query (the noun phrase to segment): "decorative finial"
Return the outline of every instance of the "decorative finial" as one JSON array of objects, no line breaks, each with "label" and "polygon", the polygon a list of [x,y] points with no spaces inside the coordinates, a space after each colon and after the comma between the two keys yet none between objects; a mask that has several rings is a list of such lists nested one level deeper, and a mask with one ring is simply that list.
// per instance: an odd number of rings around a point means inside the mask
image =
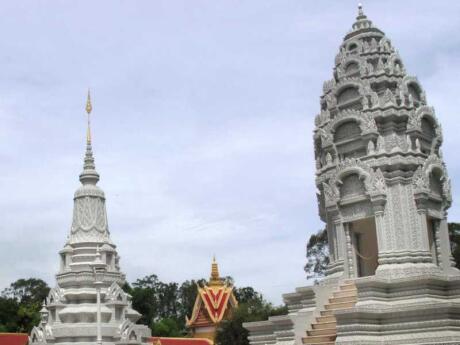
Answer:
[{"label": "decorative finial", "polygon": [[88,118],[87,119],[87,134],[86,151],[84,159],[83,171],[80,175],[80,181],[84,184],[91,184],[95,185],[99,180],[99,176],[95,169],[94,157],[93,157],[91,137],[91,129],[90,116],[92,109],[91,99],[90,94],[90,90],[88,89],[87,101],[86,106],[86,110]]},{"label": "decorative finial", "polygon": [[210,286],[222,285],[222,282],[220,278],[217,261],[216,260],[215,256],[214,254],[213,259],[211,271],[211,275],[209,283]]},{"label": "decorative finial", "polygon": [[91,113],[92,109],[91,98],[90,93],[90,89],[88,89],[87,100],[86,107],[86,111],[88,114],[89,115]]},{"label": "decorative finial", "polygon": [[92,110],[92,106],[90,93],[90,89],[88,89],[87,101],[86,106],[86,110],[88,118],[87,135],[87,142],[88,144],[91,143],[91,136],[90,119],[90,115]]}]

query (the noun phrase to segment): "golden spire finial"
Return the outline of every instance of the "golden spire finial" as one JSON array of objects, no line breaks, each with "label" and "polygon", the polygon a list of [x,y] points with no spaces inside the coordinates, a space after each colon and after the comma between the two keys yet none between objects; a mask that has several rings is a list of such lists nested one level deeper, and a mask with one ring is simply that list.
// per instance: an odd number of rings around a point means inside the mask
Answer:
[{"label": "golden spire finial", "polygon": [[209,285],[213,286],[214,285],[222,285],[222,281],[221,281],[218,268],[218,264],[214,254],[213,259],[211,271],[211,275]]},{"label": "golden spire finial", "polygon": [[92,110],[92,106],[90,93],[90,89],[88,87],[88,93],[87,97],[86,110],[88,118],[87,135],[87,143],[90,144],[91,142],[91,136],[90,119],[90,115]]}]

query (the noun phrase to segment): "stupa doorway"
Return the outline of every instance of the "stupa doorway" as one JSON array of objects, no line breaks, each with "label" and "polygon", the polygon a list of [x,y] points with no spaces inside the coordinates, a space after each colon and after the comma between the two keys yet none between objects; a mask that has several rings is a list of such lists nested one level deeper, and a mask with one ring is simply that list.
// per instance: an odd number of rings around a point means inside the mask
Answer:
[{"label": "stupa doorway", "polygon": [[375,219],[374,217],[370,217],[347,223],[351,234],[352,249],[354,265],[353,265],[355,272],[354,271],[356,277],[362,277],[375,275],[376,270],[378,266],[378,245],[377,240]]}]

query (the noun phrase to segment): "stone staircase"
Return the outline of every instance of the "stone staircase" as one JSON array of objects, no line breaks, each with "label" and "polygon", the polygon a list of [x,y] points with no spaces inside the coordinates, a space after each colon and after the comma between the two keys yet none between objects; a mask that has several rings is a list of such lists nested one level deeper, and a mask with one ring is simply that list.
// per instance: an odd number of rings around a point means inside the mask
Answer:
[{"label": "stone staircase", "polygon": [[302,339],[303,344],[312,345],[334,345],[337,336],[336,321],[334,314],[335,310],[343,310],[352,308],[357,303],[357,290],[353,280],[344,280],[333,294],[328,303],[324,306],[324,310],[320,311],[320,316],[316,318],[316,322],[311,325],[311,330],[307,332],[307,336]]}]

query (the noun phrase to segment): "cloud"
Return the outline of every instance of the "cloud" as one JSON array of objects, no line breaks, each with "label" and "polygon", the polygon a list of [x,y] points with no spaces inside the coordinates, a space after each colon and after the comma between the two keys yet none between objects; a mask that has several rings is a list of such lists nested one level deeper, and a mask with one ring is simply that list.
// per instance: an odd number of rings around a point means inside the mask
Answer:
[{"label": "cloud", "polygon": [[[276,303],[281,303],[281,294],[307,283],[303,270],[306,239],[322,226],[317,214],[312,145],[313,118],[319,111],[319,99],[323,81],[331,77],[334,58],[343,37],[355,19],[355,1],[219,1],[176,1],[101,2],[55,2],[51,5],[31,1],[26,4],[10,2],[2,6],[1,42],[0,97],[0,156],[4,166],[0,176],[2,221],[0,228],[0,288],[21,277],[38,276],[53,286],[58,264],[58,254],[70,228],[73,195],[82,163],[85,127],[84,108],[86,88],[91,86],[94,100],[93,132],[96,163],[106,195],[111,233],[121,255],[121,265],[130,281],[155,272],[161,279],[178,281],[207,276],[212,255],[216,253],[223,274],[233,276],[237,284],[254,286]],[[454,201],[459,194],[458,179],[460,168],[456,155],[458,124],[455,103],[459,71],[459,3],[454,1],[435,2],[429,1],[370,1],[364,5],[367,15],[385,32],[399,50],[408,71],[418,76],[444,127],[444,152],[454,187]],[[460,210],[454,202],[449,219],[460,220]]]}]

